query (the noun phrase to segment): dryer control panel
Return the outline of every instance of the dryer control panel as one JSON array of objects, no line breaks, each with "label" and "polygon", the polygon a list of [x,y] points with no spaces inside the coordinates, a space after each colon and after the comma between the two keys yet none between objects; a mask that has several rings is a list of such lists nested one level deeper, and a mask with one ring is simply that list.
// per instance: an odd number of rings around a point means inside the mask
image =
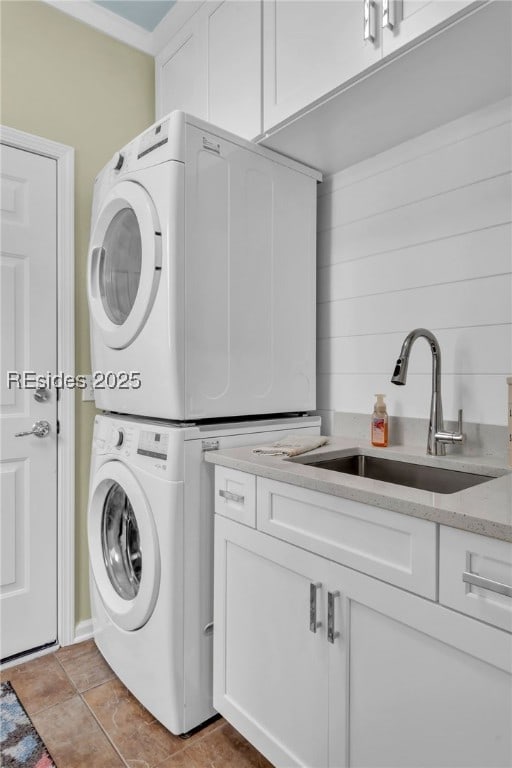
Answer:
[{"label": "dryer control panel", "polygon": [[153,126],[143,134],[140,138],[138,150],[137,159],[143,157],[159,147],[161,147],[168,142],[169,124],[169,118],[166,118],[159,123]]}]

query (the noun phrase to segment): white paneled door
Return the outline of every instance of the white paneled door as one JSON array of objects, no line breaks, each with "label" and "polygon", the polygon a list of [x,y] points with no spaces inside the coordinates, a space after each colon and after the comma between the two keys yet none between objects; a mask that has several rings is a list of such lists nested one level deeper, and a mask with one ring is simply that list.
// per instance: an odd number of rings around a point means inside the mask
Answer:
[{"label": "white paneled door", "polygon": [[[0,654],[2,659],[54,642],[57,637],[57,402],[55,389],[22,388],[13,383],[12,374],[57,372],[57,165],[55,160],[1,144],[0,186],[1,268],[1,383],[0,393],[1,457],[0,467],[1,505],[1,579],[0,583],[1,641]],[[34,425],[40,424],[40,435],[45,433],[45,421],[50,431],[44,437],[34,434],[16,435],[34,431]]]}]

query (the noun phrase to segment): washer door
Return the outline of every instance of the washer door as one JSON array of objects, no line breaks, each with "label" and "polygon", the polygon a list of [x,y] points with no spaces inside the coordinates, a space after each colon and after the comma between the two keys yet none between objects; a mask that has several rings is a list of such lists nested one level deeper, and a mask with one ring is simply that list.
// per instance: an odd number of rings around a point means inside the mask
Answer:
[{"label": "washer door", "polygon": [[144,492],[132,473],[121,462],[113,460],[103,465],[96,474],[91,492],[88,520],[88,537],[91,568],[98,590],[106,610],[115,624],[126,630],[135,630],[144,625],[152,614],[159,590],[160,576],[160,556],[157,536],[152,514]]},{"label": "washer door", "polygon": [[135,182],[123,181],[113,188],[100,209],[91,236],[88,269],[88,295],[91,318],[98,328],[106,345],[116,349],[124,348],[136,337],[142,328],[151,310],[158,285],[161,266],[161,231],[154,206],[150,197],[144,188]]}]

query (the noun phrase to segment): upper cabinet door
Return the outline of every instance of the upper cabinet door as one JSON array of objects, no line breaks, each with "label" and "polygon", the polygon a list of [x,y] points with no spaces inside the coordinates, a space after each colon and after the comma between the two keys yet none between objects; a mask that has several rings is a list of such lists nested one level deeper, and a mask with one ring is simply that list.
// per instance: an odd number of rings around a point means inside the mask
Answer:
[{"label": "upper cabinet door", "polygon": [[[263,0],[264,107],[264,130],[267,130],[359,73],[379,60],[381,56],[378,25],[375,17],[376,38],[374,42],[364,40],[364,0],[271,0]],[[376,14],[375,5],[371,12]]]},{"label": "upper cabinet door", "polygon": [[208,56],[207,71],[208,93],[208,119],[214,124],[245,138],[251,139],[261,133],[261,40],[262,6],[261,0],[225,0],[221,3],[206,3],[207,46]]},{"label": "upper cabinet door", "polygon": [[[383,55],[386,56],[401,48],[427,32],[431,32],[436,26],[441,25],[453,16],[483,4],[470,0],[388,0],[390,19],[393,28],[383,28],[382,47]],[[380,24],[383,19],[378,19]]]},{"label": "upper cabinet door", "polygon": [[206,57],[203,30],[201,26],[199,14],[197,12],[180,30],[156,59],[156,86],[157,98],[156,111],[157,119],[174,110],[181,110],[203,119],[207,119],[207,104]]}]

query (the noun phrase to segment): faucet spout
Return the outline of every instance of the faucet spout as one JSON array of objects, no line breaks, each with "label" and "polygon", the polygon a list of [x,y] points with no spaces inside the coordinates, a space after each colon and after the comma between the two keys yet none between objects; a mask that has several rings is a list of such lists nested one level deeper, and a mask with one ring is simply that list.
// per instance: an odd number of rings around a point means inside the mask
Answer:
[{"label": "faucet spout", "polygon": [[404,340],[391,380],[394,385],[406,385],[408,366],[412,347],[417,338],[425,338],[429,345],[432,353],[432,392],[427,447],[427,453],[431,455],[445,455],[445,443],[450,442],[462,442],[463,437],[462,432],[461,421],[458,434],[446,432],[444,428],[441,389],[441,350],[437,339],[432,332],[424,328],[417,328],[410,332]]},{"label": "faucet spout", "polygon": [[440,376],[441,359],[439,343],[433,333],[424,328],[417,328],[410,332],[406,337],[402,345],[401,351],[396,363],[391,382],[397,385],[406,385],[408,367],[411,350],[414,343],[418,338],[422,337],[426,339],[431,348],[436,371],[436,375]]}]

